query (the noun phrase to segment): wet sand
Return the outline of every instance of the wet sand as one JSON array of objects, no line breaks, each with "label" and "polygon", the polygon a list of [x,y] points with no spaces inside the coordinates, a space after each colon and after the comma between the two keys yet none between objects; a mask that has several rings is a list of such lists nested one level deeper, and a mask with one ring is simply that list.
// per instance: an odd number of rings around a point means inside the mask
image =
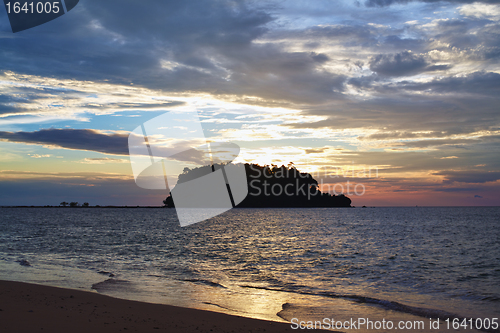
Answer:
[{"label": "wet sand", "polygon": [[290,324],[248,318],[201,310],[184,308],[167,305],[155,304],[119,299],[91,292],[0,280],[0,324],[2,333],[45,332],[55,333],[104,332],[108,333],[115,332],[237,332],[298,332],[291,328]]}]

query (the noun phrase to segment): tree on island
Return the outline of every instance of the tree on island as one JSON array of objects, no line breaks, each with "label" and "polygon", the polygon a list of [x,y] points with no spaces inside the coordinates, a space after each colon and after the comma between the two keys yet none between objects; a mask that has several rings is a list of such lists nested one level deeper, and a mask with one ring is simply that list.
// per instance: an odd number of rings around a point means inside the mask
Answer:
[{"label": "tree on island", "polygon": [[66,207],[68,204],[69,203],[64,201],[60,203],[61,206]]},{"label": "tree on island", "polygon": [[84,202],[82,206],[83,207],[89,207],[89,203],[88,202]]},{"label": "tree on island", "polygon": [[70,207],[78,207],[78,202],[71,202],[70,205]]},{"label": "tree on island", "polygon": [[164,207],[170,208],[174,207],[173,199],[172,198],[171,194],[169,194],[169,195],[164,201],[163,199]]},{"label": "tree on island", "polygon": [[[319,190],[318,183],[310,174],[301,172],[291,163],[286,166],[271,165],[261,166],[257,164],[247,164],[241,165],[237,165],[245,168],[247,178],[248,190],[248,196],[240,203],[235,207],[262,207],[266,208],[275,207],[295,207],[299,208],[306,207],[351,207],[351,200],[346,196],[342,194],[338,195],[332,195],[328,193],[323,193]],[[185,168],[183,172],[178,178],[178,184],[209,174],[214,169],[219,169],[221,165],[205,166],[193,169]],[[166,207],[175,207],[171,193],[163,202]]]}]

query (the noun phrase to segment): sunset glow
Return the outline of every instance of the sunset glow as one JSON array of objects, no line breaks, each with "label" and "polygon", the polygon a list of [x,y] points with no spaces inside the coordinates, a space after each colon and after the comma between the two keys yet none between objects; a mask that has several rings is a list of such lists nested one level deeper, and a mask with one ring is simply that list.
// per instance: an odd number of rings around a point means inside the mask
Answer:
[{"label": "sunset glow", "polygon": [[[127,135],[139,125],[166,112],[198,111],[208,141],[236,143],[242,150],[235,162],[281,165],[294,164],[300,171],[312,173],[323,191],[331,191],[336,184],[362,184],[363,195],[350,195],[354,205],[395,206],[500,205],[499,112],[500,65],[498,59],[500,28],[500,4],[421,1],[369,1],[326,1],[248,2],[180,3],[171,8],[137,10],[130,4],[118,16],[107,2],[83,2],[69,14],[36,28],[12,34],[5,11],[0,13],[0,205],[57,205],[63,200],[105,205],[160,205],[167,192],[142,190],[135,185],[128,154]],[[201,18],[191,8],[204,5],[211,14]]]}]

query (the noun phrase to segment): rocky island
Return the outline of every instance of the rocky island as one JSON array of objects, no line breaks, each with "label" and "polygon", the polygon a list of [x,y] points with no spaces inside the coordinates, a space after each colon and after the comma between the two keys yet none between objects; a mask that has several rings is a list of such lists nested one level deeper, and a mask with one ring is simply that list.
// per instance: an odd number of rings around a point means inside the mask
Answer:
[{"label": "rocky island", "polygon": [[[238,165],[245,168],[248,187],[248,194],[246,198],[235,207],[241,208],[294,208],[317,207],[351,207],[351,199],[342,194],[336,195],[321,192],[318,186],[318,182],[308,173],[301,172],[292,165],[286,166],[282,165],[281,167],[275,165],[267,166],[246,163],[248,164]],[[179,184],[205,175],[223,166],[224,165],[215,165],[213,166],[205,166],[193,169],[185,168],[182,174],[179,175],[178,182]],[[170,195],[163,201],[166,207],[174,207],[173,197]]]}]

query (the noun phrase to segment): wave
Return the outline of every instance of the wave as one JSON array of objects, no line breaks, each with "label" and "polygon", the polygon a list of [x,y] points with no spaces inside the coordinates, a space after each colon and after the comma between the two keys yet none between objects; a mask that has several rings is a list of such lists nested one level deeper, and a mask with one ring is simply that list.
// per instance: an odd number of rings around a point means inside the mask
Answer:
[{"label": "wave", "polygon": [[121,289],[129,289],[132,287],[133,283],[129,281],[110,278],[106,280],[96,283],[91,286],[91,289],[93,289],[101,293],[104,292],[115,291]]},{"label": "wave", "polygon": [[286,321],[289,321],[290,317],[285,314],[286,310],[288,310],[293,307],[297,307],[290,303],[283,303],[282,306],[282,310],[277,313],[276,315]]},{"label": "wave", "polygon": [[244,313],[248,313],[246,312],[237,310],[220,305],[215,303],[209,302],[201,302],[204,304],[215,306],[222,309],[234,312]]},{"label": "wave", "polygon": [[[404,304],[399,302],[351,294],[338,294],[331,292],[315,292],[304,290],[292,290],[284,288],[279,288],[244,285],[240,285],[240,287],[245,288],[259,289],[263,290],[276,291],[294,293],[304,295],[329,297],[330,298],[340,298],[350,300],[362,304],[371,304],[376,305],[385,309],[417,316],[427,318],[444,320],[448,319],[452,320],[457,319],[461,321],[467,318],[456,314],[437,309],[417,307]],[[285,311],[290,309],[295,306],[290,303],[283,303],[281,311],[277,313],[278,317],[288,320],[285,316]],[[490,332],[498,332],[498,330],[493,330],[481,329],[481,331]]]},{"label": "wave", "polygon": [[21,266],[30,267],[31,265],[31,264],[28,260],[24,259],[20,259],[20,260],[15,261],[21,265]]},{"label": "wave", "polygon": [[206,285],[213,287],[218,287],[226,289],[228,288],[226,287],[221,284],[209,280],[199,279],[182,279],[181,281],[191,282],[196,283],[198,283]]},{"label": "wave", "polygon": [[115,275],[113,273],[105,271],[99,270],[101,271],[96,272],[99,274],[106,275],[109,277],[114,277]]},{"label": "wave", "polygon": [[495,302],[500,302],[500,297],[491,295],[492,296],[487,295],[489,296],[485,296],[481,297],[481,300]]}]

